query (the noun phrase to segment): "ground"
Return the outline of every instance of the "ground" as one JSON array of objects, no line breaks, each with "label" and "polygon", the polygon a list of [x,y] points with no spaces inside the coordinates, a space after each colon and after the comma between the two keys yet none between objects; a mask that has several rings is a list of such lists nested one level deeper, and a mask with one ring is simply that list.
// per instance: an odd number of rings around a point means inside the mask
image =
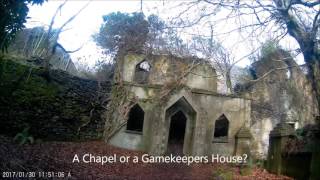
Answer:
[{"label": "ground", "polygon": [[71,179],[167,179],[226,179],[232,177],[232,179],[291,179],[283,176],[277,176],[269,173],[265,170],[260,168],[254,168],[250,176],[241,176],[239,167],[233,165],[213,164],[193,164],[189,166],[182,164],[145,164],[140,162],[136,164],[132,163],[126,163],[122,164],[118,163],[108,164],[103,165],[95,163],[88,164],[84,163],[72,163],[75,154],[78,154],[81,158],[83,154],[90,153],[96,155],[101,155],[110,156],[114,154],[118,156],[126,155],[127,156],[142,156],[143,152],[125,150],[108,145],[101,141],[79,142],[38,142],[31,145],[19,145],[13,142],[11,138],[0,136],[0,168],[2,173],[6,171],[21,171],[26,172],[31,171],[40,172],[44,171],[63,172],[66,177],[70,171]]}]

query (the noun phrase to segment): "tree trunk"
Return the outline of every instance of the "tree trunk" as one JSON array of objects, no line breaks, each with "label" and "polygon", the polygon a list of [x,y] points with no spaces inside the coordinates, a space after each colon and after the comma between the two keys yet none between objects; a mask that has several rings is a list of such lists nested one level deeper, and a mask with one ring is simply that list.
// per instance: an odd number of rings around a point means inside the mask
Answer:
[{"label": "tree trunk", "polygon": [[[304,61],[306,62],[308,70],[308,79],[310,80],[314,93],[317,102],[318,112],[317,116],[319,116],[320,108],[319,104],[320,102],[320,62],[319,64],[320,58],[320,54],[313,37],[311,33],[306,32],[302,35],[304,36],[293,36],[294,35],[298,35],[296,34],[291,35],[297,40],[298,43],[300,47],[304,57]],[[295,30],[290,30],[289,32],[290,36],[291,34],[290,31],[294,31]]]},{"label": "tree trunk", "polygon": [[319,116],[320,108],[319,104],[320,102],[320,69],[319,56],[316,52],[312,54],[305,54],[304,52],[304,57],[307,64],[308,70],[308,76],[311,82],[314,93],[316,97],[317,102],[318,112],[317,116]]},{"label": "tree trunk", "polygon": [[279,12],[283,21],[284,21],[287,27],[288,33],[291,36],[297,41],[299,45],[304,57],[304,61],[306,62],[308,70],[308,78],[310,81],[312,85],[313,90],[316,97],[318,113],[317,116],[319,116],[320,108],[319,104],[320,102],[320,62],[319,64],[320,58],[320,53],[317,47],[317,45],[315,41],[316,39],[316,35],[317,34],[312,31],[305,30],[300,24],[299,26],[298,20],[293,16],[289,13],[288,9],[282,6],[286,4],[276,3],[277,7],[279,8]]}]

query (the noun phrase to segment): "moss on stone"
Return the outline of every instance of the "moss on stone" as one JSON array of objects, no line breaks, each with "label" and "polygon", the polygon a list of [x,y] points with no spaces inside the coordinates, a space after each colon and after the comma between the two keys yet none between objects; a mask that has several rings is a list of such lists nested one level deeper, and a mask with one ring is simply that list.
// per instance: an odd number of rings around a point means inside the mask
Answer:
[{"label": "moss on stone", "polygon": [[55,84],[47,82],[45,79],[39,76],[35,76],[32,74],[43,74],[43,70],[38,68],[28,66],[16,63],[9,60],[1,60],[0,67],[1,65],[1,81],[0,92],[2,95],[14,97],[15,101],[22,104],[27,105],[33,105],[36,103],[40,103],[42,106],[45,101],[51,102],[54,101],[56,96],[58,92],[58,88]]},{"label": "moss on stone", "polygon": [[[72,140],[93,138],[97,138],[103,131],[103,125],[101,126],[103,119],[101,119],[99,106],[93,106],[98,86],[97,82],[83,79],[72,76],[62,71],[51,71],[51,80],[46,79],[43,68],[21,64],[17,61],[13,61],[8,58],[0,58],[0,121],[1,133],[6,135],[13,136],[27,126],[30,126],[30,132],[35,138],[58,140]],[[90,117],[90,121],[82,121],[84,116]]]}]

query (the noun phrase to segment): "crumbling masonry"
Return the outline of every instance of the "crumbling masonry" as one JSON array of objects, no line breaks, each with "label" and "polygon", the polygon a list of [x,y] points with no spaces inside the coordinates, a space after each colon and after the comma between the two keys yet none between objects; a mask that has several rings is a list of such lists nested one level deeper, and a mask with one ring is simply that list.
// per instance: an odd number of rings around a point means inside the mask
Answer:
[{"label": "crumbling masonry", "polygon": [[197,59],[189,58],[179,58],[169,55],[149,55],[129,53],[118,57],[116,71],[114,88],[111,95],[111,99],[107,116],[105,137],[109,144],[120,147],[129,149],[145,151],[151,154],[160,155],[168,153],[190,155],[199,155],[220,154],[225,155],[240,154],[248,151],[251,137],[250,132],[248,129],[250,124],[250,101],[242,98],[217,94],[217,78],[215,70],[209,64]]}]

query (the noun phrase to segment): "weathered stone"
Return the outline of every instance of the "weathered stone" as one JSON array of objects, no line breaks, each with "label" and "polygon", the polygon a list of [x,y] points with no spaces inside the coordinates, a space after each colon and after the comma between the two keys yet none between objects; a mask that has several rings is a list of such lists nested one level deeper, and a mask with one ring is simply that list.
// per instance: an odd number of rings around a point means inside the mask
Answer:
[{"label": "weathered stone", "polygon": [[0,59],[0,121],[1,133],[6,135],[13,136],[22,131],[26,126],[30,127],[29,133],[35,138],[47,140],[73,140],[96,139],[101,138],[104,128],[105,121],[99,116],[105,111],[99,102],[98,91],[103,91],[107,94],[110,90],[110,82],[104,82],[99,85],[97,81],[79,78],[62,71],[54,70],[50,72],[51,77],[49,82],[43,75],[43,69],[24,65],[14,62],[9,59]]},{"label": "weathered stone", "polygon": [[284,152],[285,146],[290,136],[294,135],[294,129],[289,124],[282,122],[278,124],[277,125],[270,133],[269,151],[268,154],[268,170],[273,173],[277,174],[281,174],[283,170],[284,163],[282,155],[282,152]]},{"label": "weathered stone", "polygon": [[312,87],[305,74],[298,64],[294,60],[289,53],[283,50],[274,51],[252,64],[252,70],[259,79],[255,82],[250,82],[244,85],[243,95],[251,100],[252,106],[251,116],[252,122],[250,126],[253,134],[255,147],[252,149],[256,152],[256,156],[266,158],[269,144],[269,133],[281,120],[291,124],[296,128],[300,128],[308,124],[313,124],[315,117],[318,113],[316,99],[312,90]]},{"label": "weathered stone", "polygon": [[242,127],[235,136],[237,138],[244,138],[251,139],[252,137],[252,133],[251,133],[249,128],[247,127]]},{"label": "weathered stone", "polygon": [[279,123],[270,133],[270,137],[278,137],[291,136],[295,133],[294,129],[290,124],[286,123]]},{"label": "weathered stone", "polygon": [[[110,108],[109,114],[114,116],[106,116],[107,122],[114,122],[120,126],[128,121],[134,121],[138,119],[139,114],[129,116],[134,111],[126,108],[128,104],[135,104],[142,108],[144,112],[143,126],[142,131],[133,135],[128,126],[120,128],[116,133],[109,133],[110,128],[106,127],[106,140],[111,144],[130,149],[137,149],[145,151],[151,154],[162,154],[169,153],[172,147],[172,142],[176,140],[182,143],[178,146],[185,155],[199,155],[214,154],[218,153],[226,155],[231,155],[235,153],[236,143],[236,135],[240,129],[239,139],[248,139],[249,135],[246,129],[250,124],[250,100],[245,99],[234,96],[223,95],[217,93],[217,82],[215,70],[207,63],[197,59],[188,58],[184,59],[166,55],[151,55],[133,54],[129,53],[119,58],[116,69],[119,69],[119,75],[115,75],[119,80],[114,87],[118,92],[123,90],[123,97],[117,93],[111,94],[111,104],[118,108]],[[146,63],[150,64],[150,68],[143,77],[145,77],[142,82],[141,76],[136,77],[137,69],[139,74],[144,69],[138,69],[142,63]],[[119,109],[123,109],[130,110],[125,118]],[[125,99],[125,102],[119,105],[117,101]],[[222,125],[216,123],[220,120]],[[123,143],[129,141],[131,142],[126,144]]]},{"label": "weathered stone", "polygon": [[250,147],[251,149],[251,145],[252,135],[249,128],[247,127],[242,127],[235,136],[236,138],[235,155],[240,155],[241,157],[244,153],[245,154],[250,158],[251,152]]}]

